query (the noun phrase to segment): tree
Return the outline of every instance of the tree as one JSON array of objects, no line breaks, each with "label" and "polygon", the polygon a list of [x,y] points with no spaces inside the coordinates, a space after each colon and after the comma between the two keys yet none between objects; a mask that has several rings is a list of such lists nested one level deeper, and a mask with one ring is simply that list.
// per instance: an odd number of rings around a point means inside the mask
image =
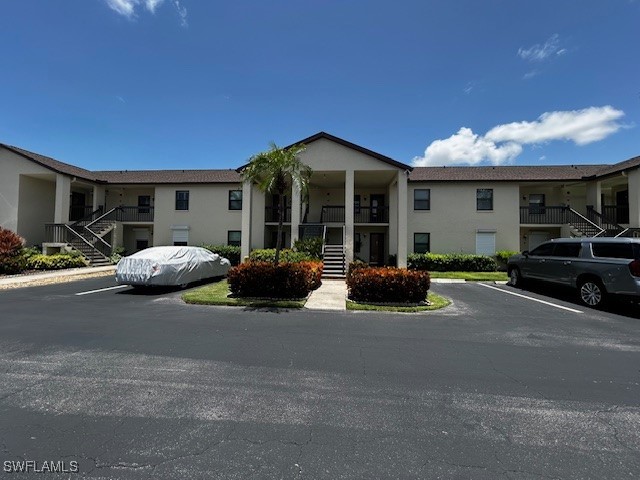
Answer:
[{"label": "tree", "polygon": [[249,163],[242,171],[242,179],[246,182],[255,183],[262,192],[279,195],[277,240],[274,264],[278,265],[282,243],[282,235],[285,216],[285,194],[293,184],[303,193],[307,191],[312,172],[311,168],[299,159],[299,154],[305,150],[305,145],[297,144],[287,148],[281,148],[272,142],[268,151],[257,154],[251,157]]}]

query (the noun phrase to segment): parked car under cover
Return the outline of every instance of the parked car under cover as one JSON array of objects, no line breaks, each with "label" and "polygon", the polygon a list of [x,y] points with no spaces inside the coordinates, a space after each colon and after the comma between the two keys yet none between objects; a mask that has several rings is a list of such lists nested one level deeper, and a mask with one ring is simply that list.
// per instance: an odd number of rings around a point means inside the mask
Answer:
[{"label": "parked car under cover", "polygon": [[185,286],[190,283],[209,278],[217,277],[226,275],[231,265],[228,259],[200,247],[178,246],[163,246],[148,248],[121,259],[117,265],[116,274],[116,282],[121,285],[144,286]]},{"label": "parked car under cover", "polygon": [[540,245],[531,251],[512,256],[508,261],[508,269],[511,285],[520,286],[526,280],[540,281],[577,288],[579,302],[585,305],[596,308],[603,306],[612,295],[630,298],[636,301],[640,300],[640,238],[614,238],[580,237],[555,239]]}]

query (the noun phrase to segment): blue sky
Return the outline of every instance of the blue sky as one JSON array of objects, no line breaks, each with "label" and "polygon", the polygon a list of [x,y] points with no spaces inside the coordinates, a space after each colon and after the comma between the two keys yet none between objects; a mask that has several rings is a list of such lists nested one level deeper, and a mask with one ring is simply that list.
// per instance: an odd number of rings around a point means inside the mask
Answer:
[{"label": "blue sky", "polygon": [[614,163],[640,154],[640,0],[503,0],[399,1],[359,0],[221,1],[205,0],[24,0],[3,2],[0,50],[3,66],[0,78],[0,142],[13,144],[91,169],[235,168],[273,141],[283,146],[323,130],[404,162],[427,165]]}]

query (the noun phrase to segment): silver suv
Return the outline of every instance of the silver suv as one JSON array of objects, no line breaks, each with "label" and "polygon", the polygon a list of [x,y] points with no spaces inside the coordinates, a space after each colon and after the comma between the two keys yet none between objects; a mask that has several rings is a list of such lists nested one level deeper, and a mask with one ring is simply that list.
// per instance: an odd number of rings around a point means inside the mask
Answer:
[{"label": "silver suv", "polygon": [[562,238],[543,243],[530,252],[525,251],[508,259],[508,271],[511,285],[520,286],[526,280],[536,280],[569,286],[577,289],[580,302],[587,306],[598,308],[603,306],[610,295],[620,295],[640,299],[640,239],[632,238],[612,238],[583,237],[579,238]]}]

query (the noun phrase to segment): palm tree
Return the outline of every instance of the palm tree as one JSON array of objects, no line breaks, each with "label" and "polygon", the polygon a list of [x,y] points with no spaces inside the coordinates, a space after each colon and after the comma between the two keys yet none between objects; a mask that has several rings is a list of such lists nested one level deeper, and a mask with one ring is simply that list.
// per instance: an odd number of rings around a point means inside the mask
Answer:
[{"label": "palm tree", "polygon": [[298,144],[282,149],[272,142],[268,151],[257,154],[251,157],[249,163],[241,173],[243,181],[253,183],[263,192],[278,196],[279,200],[278,215],[278,224],[275,259],[274,264],[278,265],[282,244],[282,236],[285,213],[285,193],[291,185],[295,185],[303,193],[307,191],[312,171],[310,167],[302,162],[298,157],[305,149],[304,145]]}]

